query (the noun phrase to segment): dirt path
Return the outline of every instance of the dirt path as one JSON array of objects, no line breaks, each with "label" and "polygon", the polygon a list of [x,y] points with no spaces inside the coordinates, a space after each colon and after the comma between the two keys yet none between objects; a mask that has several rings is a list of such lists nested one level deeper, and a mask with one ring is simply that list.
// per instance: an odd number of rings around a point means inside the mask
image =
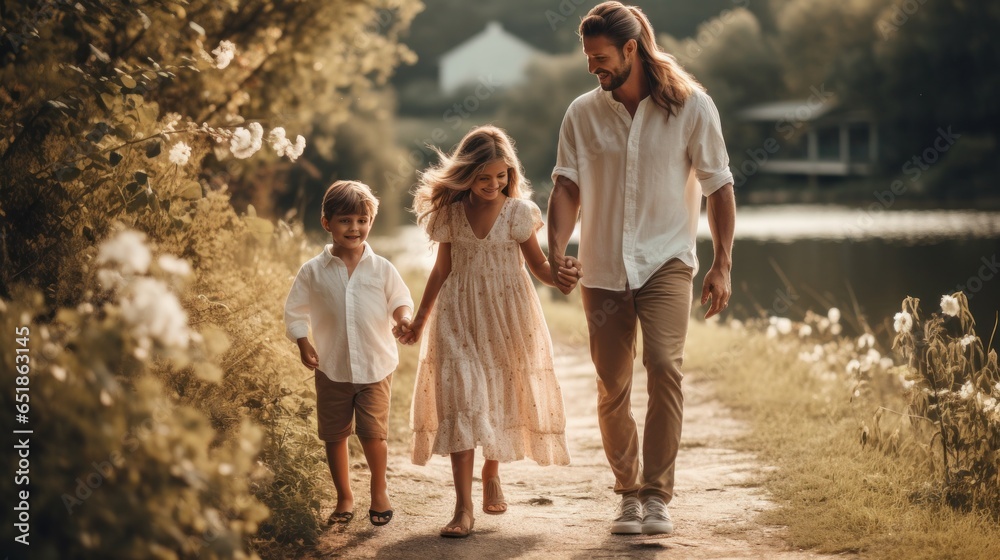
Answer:
[{"label": "dirt path", "polygon": [[[629,557],[640,558],[753,558],[802,559],[820,556],[788,550],[780,538],[781,528],[761,525],[755,520],[759,512],[773,506],[753,482],[764,467],[751,455],[732,450],[732,442],[744,429],[713,396],[694,371],[687,374],[685,423],[676,476],[676,495],[670,507],[676,530],[671,536],[614,536],[607,527],[617,502],[612,491],[613,479],[602,449],[596,418],[595,374],[587,351],[559,349],[556,356],[556,368],[564,393],[572,466],[542,468],[527,460],[501,466],[501,477],[510,507],[508,513],[498,516],[481,513],[481,482],[477,476],[474,486],[477,510],[474,534],[466,539],[445,539],[438,536],[438,528],[450,519],[454,504],[449,463],[446,457],[436,457],[422,468],[410,464],[404,444],[390,448],[389,485],[397,515],[387,527],[373,528],[363,513],[367,511],[368,477],[362,463],[355,465],[354,483],[357,518],[344,530],[327,530],[316,550],[316,558],[359,558],[426,559],[561,558],[584,559]],[[632,403],[640,424],[646,401],[643,369],[638,363]],[[477,456],[476,473],[481,469],[482,458]]]}]

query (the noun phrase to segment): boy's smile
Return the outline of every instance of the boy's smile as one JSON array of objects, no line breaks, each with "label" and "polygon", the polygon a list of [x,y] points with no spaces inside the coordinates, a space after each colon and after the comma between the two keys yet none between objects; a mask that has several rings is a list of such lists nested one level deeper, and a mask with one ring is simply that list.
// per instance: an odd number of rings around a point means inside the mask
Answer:
[{"label": "boy's smile", "polygon": [[331,234],[335,252],[339,249],[351,251],[360,249],[368,236],[373,220],[369,215],[352,214],[350,215],[334,215],[329,219],[323,218],[322,222],[323,228]]}]

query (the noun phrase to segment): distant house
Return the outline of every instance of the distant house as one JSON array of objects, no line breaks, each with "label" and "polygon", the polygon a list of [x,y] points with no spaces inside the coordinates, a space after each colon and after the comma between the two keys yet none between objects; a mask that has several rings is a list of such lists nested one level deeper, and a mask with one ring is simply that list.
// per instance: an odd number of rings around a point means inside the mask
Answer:
[{"label": "distant house", "polygon": [[524,80],[526,67],[532,58],[543,53],[504,29],[499,22],[491,21],[483,31],[465,41],[444,54],[440,60],[440,87],[443,92],[449,94],[464,85],[471,85],[488,78],[492,83],[505,87],[518,84]]},{"label": "distant house", "polygon": [[749,169],[740,169],[737,163],[734,173],[750,176],[758,170],[763,173],[805,176],[814,185],[820,177],[843,177],[871,174],[878,159],[878,129],[871,114],[863,110],[854,110],[844,107],[833,97],[814,96],[808,100],[797,100],[768,103],[746,108],[736,115],[741,121],[757,128],[764,139],[760,148],[746,151],[749,158],[743,164]]}]

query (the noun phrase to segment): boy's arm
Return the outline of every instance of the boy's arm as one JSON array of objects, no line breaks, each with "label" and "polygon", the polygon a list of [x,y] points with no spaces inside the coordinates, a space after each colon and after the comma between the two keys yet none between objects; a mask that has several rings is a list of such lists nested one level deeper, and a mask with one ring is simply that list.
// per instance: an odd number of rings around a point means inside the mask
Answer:
[{"label": "boy's arm", "polygon": [[284,305],[284,321],[286,328],[286,335],[291,341],[296,342],[300,339],[308,336],[310,316],[310,300],[309,295],[310,289],[309,282],[305,269],[300,269],[295,278],[290,289]]},{"label": "boy's arm", "polygon": [[392,332],[394,337],[398,338],[405,332],[409,330],[414,307],[410,292],[398,271],[391,263],[385,262],[388,270],[385,286],[385,297],[392,315],[393,327]]},{"label": "boy's arm", "polygon": [[452,265],[451,258],[451,244],[442,242],[438,247],[438,252],[435,264],[429,276],[418,310],[410,325],[409,330],[398,340],[405,344],[412,344],[418,340],[425,322],[431,311],[444,282],[450,274]]},{"label": "boy's arm", "polygon": [[394,336],[398,339],[411,330],[412,316],[412,309],[407,305],[402,305],[393,310],[393,316],[394,326],[392,331]]}]

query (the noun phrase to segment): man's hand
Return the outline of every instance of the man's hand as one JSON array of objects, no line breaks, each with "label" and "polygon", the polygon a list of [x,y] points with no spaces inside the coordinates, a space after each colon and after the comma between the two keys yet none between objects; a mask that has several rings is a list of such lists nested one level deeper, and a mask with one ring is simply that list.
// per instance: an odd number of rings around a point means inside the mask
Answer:
[{"label": "man's hand", "polygon": [[307,338],[304,337],[297,340],[297,344],[299,348],[301,361],[305,366],[311,370],[315,370],[319,365],[318,358],[318,354]]},{"label": "man's hand", "polygon": [[569,294],[576,286],[579,281],[582,277],[582,263],[574,257],[557,255],[550,258],[550,268],[552,272],[552,280],[556,287],[564,294]]},{"label": "man's hand", "polygon": [[706,320],[707,319],[721,312],[728,306],[729,300],[732,294],[730,272],[729,268],[714,264],[706,274],[703,285],[701,300],[701,305],[704,305],[711,300],[711,304],[705,316]]}]

